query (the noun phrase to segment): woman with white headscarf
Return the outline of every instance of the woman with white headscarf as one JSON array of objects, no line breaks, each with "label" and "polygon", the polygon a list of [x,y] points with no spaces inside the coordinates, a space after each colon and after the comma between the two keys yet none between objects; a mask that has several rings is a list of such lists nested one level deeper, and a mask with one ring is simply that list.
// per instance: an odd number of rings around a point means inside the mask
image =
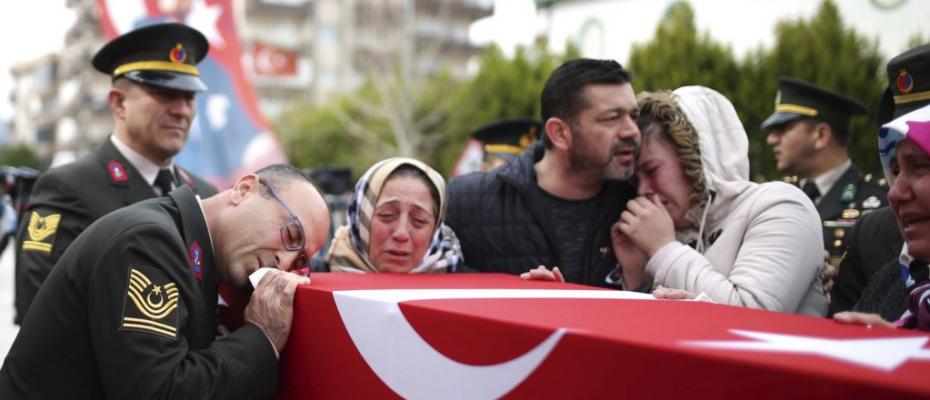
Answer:
[{"label": "woman with white headscarf", "polygon": [[397,157],[384,160],[371,167],[359,180],[348,208],[347,224],[337,230],[326,257],[328,269],[333,272],[354,272],[437,273],[454,272],[463,264],[459,243],[452,230],[443,224],[448,201],[444,179],[440,174],[426,164],[411,158]]},{"label": "woman with white headscarf", "polygon": [[817,316],[825,315],[827,304],[818,272],[823,263],[822,238],[819,217],[812,203],[798,188],[781,182],[755,183],[749,180],[748,143],[746,134],[731,103],[715,90],[690,85],[668,93],[645,93],[639,99],[642,146],[636,169],[639,197],[630,201],[613,231],[615,253],[622,267],[619,271],[625,288],[636,288],[651,280],[659,287],[654,293],[659,298],[692,298],[700,292],[718,303]]}]

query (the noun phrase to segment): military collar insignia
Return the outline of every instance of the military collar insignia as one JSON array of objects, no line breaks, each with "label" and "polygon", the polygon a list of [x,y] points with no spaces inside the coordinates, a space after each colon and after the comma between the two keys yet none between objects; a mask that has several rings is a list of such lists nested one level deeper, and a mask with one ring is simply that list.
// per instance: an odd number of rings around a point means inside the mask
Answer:
[{"label": "military collar insignia", "polygon": [[202,271],[203,253],[202,248],[198,241],[194,241],[191,245],[189,249],[189,258],[192,270],[197,281],[202,281]]},{"label": "military collar insignia", "polygon": [[128,180],[128,176],[125,168],[121,162],[114,160],[108,163],[107,169],[111,178],[114,183],[126,183]]},{"label": "military collar insignia", "polygon": [[179,313],[177,309],[179,298],[179,290],[176,284],[167,278],[164,273],[158,269],[140,266],[130,266],[122,318],[121,331],[137,331],[176,339],[179,322]]},{"label": "military collar insignia", "polygon": [[[22,251],[34,251],[48,254],[51,253],[53,240],[61,219],[61,214],[50,214],[44,217],[39,214],[38,211],[33,211],[30,218],[27,230],[29,236],[29,240],[24,240],[22,246]],[[50,238],[52,240],[45,240]]]},{"label": "military collar insignia", "polygon": [[841,195],[840,202],[849,202],[854,201],[857,193],[857,188],[855,184],[850,183],[845,186]]},{"label": "military collar insignia", "polygon": [[913,76],[908,73],[905,69],[901,69],[898,76],[896,80],[896,84],[901,94],[906,94],[910,93],[914,86],[914,81]]},{"label": "military collar insignia", "polygon": [[169,55],[169,59],[174,63],[184,63],[187,58],[187,53],[182,44],[177,43],[174,48],[170,51]]}]

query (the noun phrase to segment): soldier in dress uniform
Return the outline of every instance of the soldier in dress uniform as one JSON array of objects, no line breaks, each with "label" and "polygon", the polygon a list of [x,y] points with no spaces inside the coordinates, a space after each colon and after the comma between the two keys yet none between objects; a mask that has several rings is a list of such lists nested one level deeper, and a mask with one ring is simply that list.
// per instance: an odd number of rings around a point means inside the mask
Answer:
[{"label": "soldier in dress uniform", "polygon": [[136,202],[168,193],[179,186],[190,186],[198,194],[205,197],[215,194],[216,190],[212,185],[175,164],[173,158],[185,144],[194,114],[194,95],[207,89],[199,77],[197,65],[207,54],[208,42],[200,32],[181,24],[158,24],[135,30],[113,40],[100,49],[93,58],[92,64],[98,71],[112,76],[112,85],[107,98],[114,120],[113,134],[94,152],[79,160],[47,171],[41,175],[34,188],[17,236],[16,285],[16,323],[22,320],[42,284],[67,247],[92,222],[110,212]]},{"label": "soldier in dress uniform", "polygon": [[845,250],[845,243],[848,231],[861,215],[887,204],[887,186],[884,181],[862,173],[848,158],[846,146],[850,135],[848,129],[849,121],[853,116],[865,114],[866,110],[861,104],[845,96],[804,81],[789,77],[780,77],[778,83],[779,90],[776,100],[775,112],[763,122],[762,129],[768,132],[767,143],[773,148],[778,170],[794,175],[786,180],[799,186],[815,204],[823,222],[824,245],[829,254],[831,265],[837,265]]},{"label": "soldier in dress uniform", "polygon": [[[287,343],[292,324],[294,297],[299,284],[308,283],[310,279],[284,271],[306,268],[308,255],[320,249],[329,228],[329,216],[322,196],[299,170],[289,165],[273,165],[238,178],[229,189],[204,200],[185,185],[165,196],[146,200],[109,213],[88,226],[68,248],[42,286],[0,369],[0,399],[263,399],[274,395],[278,382],[278,358]],[[216,316],[218,282],[234,287],[245,287],[259,268],[266,268],[244,310],[245,325],[228,334],[217,336]]]},{"label": "soldier in dress uniform", "polygon": [[538,119],[529,117],[507,118],[489,123],[474,131],[471,136],[482,143],[484,153],[480,169],[482,171],[489,171],[503,165],[520,154],[536,140],[542,128],[542,124]]},{"label": "soldier in dress uniform", "polygon": [[[903,283],[899,284],[898,258],[902,253],[903,240],[894,215],[889,207],[883,207],[858,221],[849,236],[849,245],[847,253],[843,259],[831,295],[830,314],[854,309],[862,311],[879,312],[890,320],[897,319],[904,308],[906,299],[906,289]],[[911,49],[892,58],[886,66],[888,85],[879,104],[877,119],[878,128],[887,123],[912,111],[930,104],[930,43]],[[872,286],[873,277],[878,277],[875,289],[868,300],[861,302],[866,286]],[[881,300],[880,292],[890,292]],[[894,179],[890,176],[886,176],[890,183]]]}]

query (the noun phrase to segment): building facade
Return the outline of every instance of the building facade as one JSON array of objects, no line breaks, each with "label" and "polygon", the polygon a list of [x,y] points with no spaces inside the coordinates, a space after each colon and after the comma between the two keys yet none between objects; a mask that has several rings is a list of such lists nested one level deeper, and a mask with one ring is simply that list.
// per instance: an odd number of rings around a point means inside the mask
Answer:
[{"label": "building facade", "polygon": [[[427,76],[445,68],[457,77],[467,77],[467,63],[483,49],[470,44],[467,31],[471,23],[493,13],[493,0],[232,0],[243,52],[242,63],[247,76],[256,91],[261,111],[271,120],[297,101],[324,102],[336,94],[353,90],[368,78],[376,79],[395,67],[415,76]],[[91,68],[90,59],[104,42],[96,0],[68,0],[66,5],[76,13],[75,23],[67,30],[64,49],[13,66],[14,88],[11,97],[14,109],[10,129],[10,142],[28,144],[45,164],[61,164],[94,149],[110,132],[112,123],[106,99],[110,79]]]}]

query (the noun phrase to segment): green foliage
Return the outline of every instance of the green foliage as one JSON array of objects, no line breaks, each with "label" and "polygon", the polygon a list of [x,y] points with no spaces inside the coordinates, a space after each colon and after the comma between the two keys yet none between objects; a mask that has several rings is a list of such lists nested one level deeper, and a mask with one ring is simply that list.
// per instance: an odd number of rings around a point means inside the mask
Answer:
[{"label": "green foliage", "polygon": [[[877,141],[874,117],[880,97],[888,82],[884,75],[884,62],[878,51],[877,39],[869,39],[844,26],[836,6],[831,0],[824,0],[816,13],[810,20],[781,21],[776,27],[776,43],[766,61],[775,74],[770,79],[775,80],[777,75],[787,75],[806,80],[843,94],[859,101],[868,108],[868,116],[854,118],[851,123],[847,146],[850,157],[863,170],[875,173],[881,172],[877,151]],[[759,159],[758,154],[751,154],[751,158]],[[772,91],[770,98],[774,98],[775,90]],[[774,171],[765,174],[771,177]],[[758,122],[750,127],[757,128]]]},{"label": "green foliage", "polygon": [[637,91],[651,91],[676,88],[687,85],[702,85],[711,87],[729,97],[735,93],[737,85],[744,79],[739,75],[739,67],[729,48],[713,41],[706,33],[699,35],[695,26],[693,9],[686,3],[680,2],[673,5],[666,14],[666,19],[658,26],[653,39],[646,44],[633,44],[628,67],[634,75],[634,86]]},{"label": "green foliage", "polygon": [[35,169],[39,169],[39,161],[37,156],[29,147],[24,144],[16,144],[18,145],[8,147],[0,148],[0,165],[22,167],[27,167]]},{"label": "green foliage", "polygon": [[[299,104],[277,121],[276,129],[281,132],[291,161],[303,168],[321,165],[350,165],[358,175],[379,159],[400,154],[412,155],[430,163],[442,172],[449,172],[474,128],[498,118],[539,115],[539,93],[552,70],[566,60],[578,57],[579,51],[570,45],[560,54],[549,52],[547,43],[541,40],[531,46],[517,48],[513,56],[508,58],[497,46],[491,46],[480,57],[478,74],[461,83],[443,72],[424,80],[410,81],[395,71],[378,81],[370,80],[356,91],[319,105]],[[879,173],[873,117],[878,99],[887,82],[883,71],[884,63],[877,50],[877,40],[868,38],[845,26],[834,2],[824,0],[815,15],[807,19],[783,20],[775,28],[775,45],[771,48],[759,47],[738,60],[730,49],[696,28],[693,9],[684,1],[674,2],[649,42],[634,45],[627,66],[634,73],[634,86],[638,92],[671,89],[686,85],[704,85],[719,91],[732,101],[749,135],[752,176],[756,179],[773,179],[785,174],[776,170],[771,151],[759,126],[774,110],[777,76],[787,75],[806,80],[850,96],[867,106],[870,116],[852,119],[849,155],[865,172]],[[398,136],[397,131],[407,129],[414,133],[410,137]],[[915,37],[912,42],[927,42],[920,37]],[[416,143],[399,143],[409,139]]]},{"label": "green foliage", "polygon": [[[396,77],[386,84],[378,87],[370,80],[351,93],[336,97],[328,103],[316,105],[308,103],[298,103],[277,120],[275,128],[282,136],[289,159],[294,165],[304,169],[319,166],[350,166],[357,177],[380,159],[401,155],[406,155],[421,159],[433,165],[437,165],[441,148],[448,146],[444,129],[450,113],[451,100],[443,100],[448,94],[460,91],[461,84],[455,81],[445,73],[439,73],[427,82],[417,93],[410,94],[403,92],[409,88],[400,84],[401,80]],[[420,125],[412,128],[423,132],[422,138],[413,144],[415,154],[404,154],[391,129],[405,130],[410,127],[396,125],[403,122],[412,122]],[[410,120],[402,120],[393,113],[404,111],[389,107],[384,103],[397,96],[408,96],[413,99]]]},{"label": "green foliage", "polygon": [[[411,123],[420,136],[411,135],[413,153],[408,155],[426,161],[444,173],[450,171],[467,141],[472,130],[488,122],[502,117],[539,116],[539,93],[552,70],[566,59],[579,56],[574,46],[567,46],[564,56],[550,53],[544,40],[529,47],[517,47],[514,57],[508,58],[494,45],[480,56],[480,70],[474,78],[464,82],[455,81],[448,73],[440,72],[424,82],[406,82],[401,75],[393,74],[387,82],[368,81],[355,91],[322,104],[298,103],[276,120],[275,130],[281,134],[291,163],[301,168],[329,165],[350,165],[356,177],[377,161],[389,157],[403,154],[402,147],[393,133],[399,123]],[[399,118],[394,112],[405,111],[406,107],[397,108],[397,104],[410,106],[411,118]]]},{"label": "green foliage", "polygon": [[908,46],[904,49],[900,49],[900,54],[907,50],[921,45],[930,44],[930,38],[924,38],[922,34],[918,33],[911,36],[908,40]]},{"label": "green foliage", "polygon": [[775,32],[776,40],[773,49],[758,48],[737,61],[728,47],[714,41],[705,33],[697,32],[691,7],[683,1],[671,6],[664,22],[659,25],[652,40],[644,44],[634,45],[628,65],[635,74],[634,85],[637,91],[667,89],[696,84],[711,87],[728,97],[733,103],[749,135],[751,168],[756,179],[772,179],[784,174],[776,170],[771,151],[765,142],[765,133],[760,130],[761,122],[773,112],[778,76],[785,75],[803,79],[844,94],[861,102],[869,109],[870,116],[853,119],[850,129],[849,153],[851,158],[866,172],[879,172],[873,115],[879,98],[886,83],[880,72],[884,65],[877,49],[877,40],[867,38],[844,26],[835,4],[830,0],[824,0],[816,14],[809,19],[786,20],[778,23]]},{"label": "green foliage", "polygon": [[509,59],[496,46],[492,46],[480,57],[480,71],[465,87],[457,102],[456,111],[450,120],[450,146],[445,149],[440,165],[446,171],[450,171],[468,140],[471,132],[482,125],[497,119],[509,117],[540,116],[539,94],[552,71],[566,60],[578,57],[578,49],[571,45],[567,46],[564,55],[554,54],[548,50],[548,44],[544,41],[539,41],[530,47],[518,46],[513,57]]}]

